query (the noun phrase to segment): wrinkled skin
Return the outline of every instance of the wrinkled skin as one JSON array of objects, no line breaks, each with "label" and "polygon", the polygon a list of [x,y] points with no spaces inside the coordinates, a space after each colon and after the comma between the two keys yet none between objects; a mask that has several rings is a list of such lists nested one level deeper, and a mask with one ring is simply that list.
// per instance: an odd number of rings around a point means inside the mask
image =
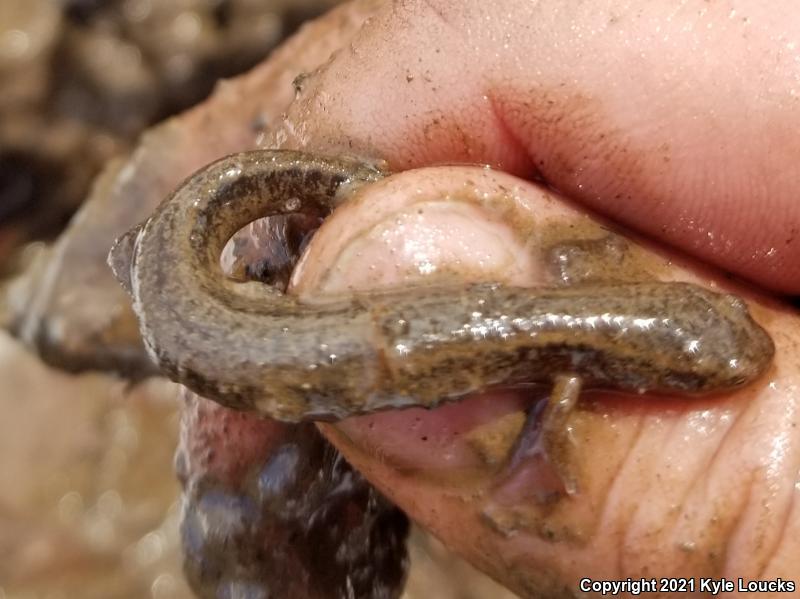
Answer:
[{"label": "wrinkled skin", "polygon": [[[415,410],[362,417],[324,428],[329,436],[368,478],[421,522],[522,596],[561,596],[576,588],[579,577],[684,576],[792,576],[795,561],[794,540],[782,535],[780,527],[788,517],[797,469],[793,387],[796,376],[791,358],[798,331],[796,318],[786,309],[742,287],[723,287],[746,294],[759,320],[766,325],[778,347],[776,365],[767,378],[737,393],[706,399],[627,397],[601,393],[584,396],[575,413],[568,419],[580,492],[575,498],[542,504],[553,478],[540,453],[523,449],[536,444],[536,430],[526,430],[517,442],[524,418],[522,412],[538,395],[521,392],[490,393],[434,412]],[[531,283],[547,280],[548,272],[528,263],[529,250],[513,236],[485,231],[487,218],[467,220],[455,210],[432,217],[420,216],[417,208],[425,205],[427,214],[445,196],[464,185],[465,168],[451,168],[446,178],[441,167],[414,174],[415,195],[377,191],[370,201],[382,206],[381,215],[362,210],[367,200],[345,208],[323,224],[295,278],[297,292],[375,285],[372,265],[401,262],[385,271],[379,285],[409,278],[422,265],[447,266],[449,255],[461,255],[459,267],[472,276],[488,276],[476,255],[463,248],[478,246],[504,258],[487,269],[496,276],[514,272],[516,279]],[[581,217],[547,192],[508,176],[470,171],[469,183],[490,194],[504,186],[539,218],[588,227]],[[664,279],[723,284],[714,271],[671,258],[643,242],[638,262]],[[407,251],[410,231],[422,240],[439,237],[434,249]],[[325,256],[340,257],[332,268],[321,267]],[[770,435],[765,436],[760,422],[769,418]],[[786,451],[775,454],[775,442]],[[407,235],[390,232],[399,226]],[[764,525],[774,517],[775,528]]]},{"label": "wrinkled skin", "polygon": [[[528,180],[541,179],[564,192],[572,204],[521,180],[454,171],[431,178],[423,171],[409,174],[405,194],[375,195],[349,213],[334,214],[314,240],[294,281],[296,287],[323,291],[355,285],[389,284],[406,282],[425,265],[413,247],[436,237],[441,243],[424,249],[438,268],[466,275],[505,272],[514,280],[540,281],[541,267],[530,264],[528,250],[493,219],[443,209],[443,225],[430,227],[401,212],[415,193],[438,199],[466,186],[490,191],[507,187],[539,217],[568,222],[589,207],[660,243],[646,250],[659,278],[715,283],[742,295],[776,342],[776,362],[767,379],[741,392],[698,402],[592,395],[572,422],[583,480],[581,496],[545,510],[529,507],[543,476],[534,460],[509,478],[503,464],[530,398],[506,391],[429,412],[415,410],[359,418],[324,428],[325,433],[378,488],[452,547],[521,595],[558,597],[574,593],[579,577],[698,576],[793,577],[800,559],[798,396],[798,323],[795,313],[762,293],[800,294],[800,215],[793,195],[798,183],[800,105],[795,100],[799,50],[792,41],[800,11],[755,3],[652,3],[639,10],[625,5],[549,2],[533,3],[403,3],[340,11],[295,40],[290,62],[288,50],[205,105],[168,126],[172,136],[158,150],[131,181],[142,186],[135,220],[144,216],[181,177],[219,155],[261,144],[383,157],[393,170],[453,162],[487,163]],[[323,63],[327,50],[344,47],[319,73],[305,79],[283,126],[259,140],[241,123],[254,112],[255,97],[290,98],[289,73]],[[704,261],[748,280],[755,286],[732,285],[719,271],[700,266]],[[134,222],[120,222],[102,230],[105,237],[124,231]],[[317,40],[306,52],[297,53],[304,35]],[[360,32],[357,23],[373,9],[376,15]],[[364,227],[372,219],[377,243]],[[275,116],[285,106],[273,99]]]},{"label": "wrinkled skin", "polygon": [[[797,48],[779,42],[795,31],[800,12],[791,9],[778,21],[758,3],[691,3],[674,12],[671,3],[649,4],[647,9],[580,3],[424,3],[395,4],[370,23],[353,44],[304,87],[278,140],[291,146],[379,155],[397,169],[440,162],[485,162],[526,178],[540,177],[582,205],[600,211],[656,239],[753,281],[759,287],[788,294],[800,291],[797,188],[799,147],[791,131],[799,123],[800,109],[792,90],[798,76]],[[800,437],[797,433],[797,319],[792,310],[766,302],[762,320],[778,345],[776,366],[768,381],[743,392],[701,403],[632,401],[597,395],[575,423],[587,491],[580,499],[547,512],[518,510],[537,483],[535,476],[519,481],[505,498],[484,499],[501,481],[492,474],[467,487],[457,473],[476,464],[468,449],[469,429],[514,411],[517,398],[476,398],[472,404],[433,413],[398,413],[358,419],[327,431],[359,469],[413,516],[520,594],[558,596],[575,590],[579,577],[614,578],[678,575],[792,578],[800,559],[798,493]],[[344,260],[335,247],[313,252],[325,239],[317,236],[306,264],[339,255],[339,264],[326,263],[346,286],[358,268],[380,260],[363,249]],[[718,274],[679,262],[672,251],[662,277],[722,281]],[[470,179],[453,175],[414,182],[407,194],[456,190]],[[540,211],[566,209],[535,187],[519,184],[517,195]],[[503,525],[499,534],[484,524],[487,510]],[[346,236],[332,219],[325,226],[339,239]],[[349,217],[363,231],[366,211]],[[735,102],[719,90],[740,90]],[[386,198],[374,197],[371,206],[386,204]],[[741,290],[752,302],[755,291]],[[514,528],[515,517],[528,526]]]}]

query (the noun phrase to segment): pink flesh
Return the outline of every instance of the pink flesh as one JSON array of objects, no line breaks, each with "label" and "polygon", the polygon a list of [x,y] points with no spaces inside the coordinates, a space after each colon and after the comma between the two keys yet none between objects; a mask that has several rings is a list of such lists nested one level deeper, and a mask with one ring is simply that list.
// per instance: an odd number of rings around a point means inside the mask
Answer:
[{"label": "pink flesh", "polygon": [[[782,533],[786,523],[800,527],[800,512],[792,510],[800,487],[800,439],[795,431],[800,378],[790,353],[800,338],[800,327],[785,309],[743,289],[735,289],[757,305],[756,313],[778,345],[776,366],[767,379],[730,396],[705,399],[593,396],[586,398],[579,425],[578,458],[584,473],[582,494],[559,505],[552,513],[536,511],[532,498],[542,468],[525,468],[506,490],[506,499],[492,494],[503,468],[483,463],[469,439],[475,428],[521,409],[531,400],[518,392],[491,393],[432,411],[417,409],[354,418],[322,430],[382,490],[441,537],[499,576],[520,591],[543,582],[536,571],[542,566],[562,580],[576,582],[581,575],[632,576],[648,571],[666,574],[715,572],[752,576],[765,572],[789,576],[791,559],[800,552],[798,537]],[[514,191],[505,195],[541,220],[574,218],[575,213],[551,194],[511,176],[468,167],[441,167],[403,173],[363,191],[356,201],[334,214],[315,237],[294,280],[294,293],[333,292],[354,287],[365,288],[425,278],[443,268],[461,269],[467,278],[509,279],[518,284],[541,282],[541,269],[530,262],[530,253],[500,223],[451,200],[468,181],[481,192],[498,193],[501,186]],[[482,522],[480,513],[509,507],[530,509],[557,532],[555,540],[544,539],[528,529],[505,538]],[[731,289],[707,271],[674,265],[663,276]]]},{"label": "pink flesh", "polygon": [[[649,3],[645,6],[552,2],[454,3],[420,2],[392,3],[316,76],[308,80],[283,129],[263,143],[385,157],[395,169],[451,162],[491,163],[519,175],[539,174],[574,198],[643,232],[775,290],[800,293],[797,132],[800,115],[795,86],[800,47],[792,41],[800,13],[789,3]],[[505,539],[485,526],[478,513],[487,507],[495,470],[484,466],[465,439],[478,423],[497,421],[527,402],[518,396],[484,397],[431,412],[417,410],[360,418],[324,430],[362,471],[417,519],[506,584],[522,592],[574,585],[577,576],[606,577],[686,575],[793,577],[800,561],[800,441],[797,434],[799,334],[796,315],[765,299],[757,316],[775,338],[779,353],[768,382],[732,396],[694,402],[593,396],[580,415],[586,428],[580,455],[586,467],[585,492],[541,520],[563,537],[552,541],[526,532]],[[331,274],[331,286],[398,282],[428,266],[403,248],[404,269],[384,271],[396,258],[373,253],[380,244],[364,245],[361,257],[321,250],[354,238],[352,227],[382,205],[377,188],[369,209],[350,219],[334,216],[315,241],[299,284],[314,288],[313,270]],[[245,416],[225,433],[236,443],[209,436],[225,453],[213,466],[223,471],[265,440],[245,441],[272,432],[268,425],[250,426]],[[472,228],[462,212],[435,237],[448,246],[436,259],[477,258],[472,245],[464,257],[453,237],[488,235],[485,223]],[[570,212],[559,200],[521,183],[520,194],[539,215]],[[514,256],[520,250],[500,234],[481,237],[494,248],[489,257]],[[712,280],[714,275],[684,264],[667,270],[670,278]],[[452,171],[438,181],[451,190],[466,184]],[[536,278],[537,268],[519,257],[519,273]],[[225,151],[241,149],[232,135],[224,137]],[[188,123],[205,123],[209,116],[199,109]],[[369,265],[381,264],[380,282],[369,276]],[[214,407],[204,425],[214,428]],[[407,185],[430,189],[430,180]],[[571,531],[581,542],[562,538]]]},{"label": "pink flesh", "polygon": [[754,0],[717,3],[656,1],[643,6],[623,2],[585,3],[560,1],[428,2],[387,3],[350,46],[305,85],[299,100],[292,105],[285,128],[273,138],[282,145],[382,157],[396,170],[435,164],[488,163],[520,176],[539,175],[571,197],[642,232],[785,294],[800,293],[800,206],[798,202],[800,140],[795,133],[800,125],[800,43],[796,42],[800,13],[790,0],[767,4]]}]

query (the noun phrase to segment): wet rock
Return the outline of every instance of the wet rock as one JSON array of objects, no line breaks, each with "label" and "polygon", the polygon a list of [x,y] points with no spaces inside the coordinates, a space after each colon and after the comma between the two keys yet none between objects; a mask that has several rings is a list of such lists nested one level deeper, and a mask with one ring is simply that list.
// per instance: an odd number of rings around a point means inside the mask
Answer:
[{"label": "wet rock", "polygon": [[[181,450],[186,469],[182,531],[186,574],[194,590],[203,598],[267,596],[274,597],[343,598],[352,597],[381,599],[401,596],[408,564],[405,542],[409,528],[407,518],[369,485],[311,425],[287,426],[230,410],[189,394],[183,420]],[[233,437],[237,445],[224,442]]]}]

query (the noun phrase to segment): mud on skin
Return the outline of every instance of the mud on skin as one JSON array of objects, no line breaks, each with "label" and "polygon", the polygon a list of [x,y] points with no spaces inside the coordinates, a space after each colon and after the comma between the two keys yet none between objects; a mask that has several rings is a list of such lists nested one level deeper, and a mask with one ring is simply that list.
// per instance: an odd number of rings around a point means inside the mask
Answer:
[{"label": "mud on skin", "polygon": [[[308,360],[303,360],[304,341],[313,340],[309,353],[317,351],[323,330],[346,340],[354,349],[366,348],[365,357],[355,352],[350,363],[335,360],[324,365],[323,375],[361,380],[363,367],[375,366],[374,355],[402,343],[406,348],[405,367],[383,356],[378,373],[411,395],[401,376],[412,382],[420,371],[431,373],[417,398],[429,408],[443,395],[456,395],[469,385],[479,389],[495,383],[498,368],[505,383],[556,382],[542,425],[541,448],[517,447],[519,455],[542,448],[568,494],[578,490],[563,429],[582,386],[695,394],[732,388],[751,381],[767,367],[774,351],[770,338],[750,317],[742,300],[684,283],[609,283],[594,261],[602,251],[625,251],[612,241],[560,243],[544,250],[561,287],[535,290],[479,285],[367,294],[330,304],[291,298],[259,282],[239,283],[224,279],[218,262],[222,248],[234,232],[257,217],[300,211],[323,217],[359,185],[382,176],[374,168],[347,160],[329,160],[287,152],[258,152],[226,158],[193,177],[162,207],[162,212],[120,242],[112,256],[112,265],[133,295],[147,343],[156,358],[166,362],[172,376],[218,401],[240,408],[265,408],[258,383],[268,374],[275,377],[272,392],[286,404],[270,403],[268,415],[298,419],[336,416],[410,404],[392,388],[363,400],[356,391],[343,406],[331,391],[309,410],[301,387],[281,396],[280,385],[293,385],[292,368],[307,376]],[[245,483],[229,488],[202,474],[189,483],[184,475],[187,506],[184,529],[188,573],[196,588],[206,594],[240,588],[267,590],[273,577],[257,573],[281,570],[282,557],[266,555],[257,539],[276,538],[297,526],[284,521],[283,511],[302,501],[304,484],[294,485],[271,506]],[[294,480],[291,456],[320,442],[309,433],[303,442],[272,452],[276,476]],[[237,378],[248,374],[251,393],[220,394],[227,382],[207,378],[218,367],[231,370]],[[229,534],[220,529],[205,538],[196,525],[206,511],[227,514],[225,522],[237,524]],[[177,323],[168,334],[185,345],[168,347],[170,355],[154,332],[164,333],[169,323],[159,319],[159,310]],[[290,345],[296,364],[285,364],[287,341],[302,320],[311,330]],[[180,323],[212,323],[191,346]],[[373,589],[381,587],[381,572],[397,568],[397,554],[375,568]],[[364,530],[387,531],[378,515],[364,512]],[[368,315],[366,328],[358,330],[346,319],[350,309]],[[263,371],[241,369],[242,359],[260,353]],[[285,566],[302,571],[304,562],[293,551]],[[194,361],[193,377],[180,365],[187,355]],[[155,222],[172,203],[175,211],[166,221]],[[454,368],[466,368],[470,378],[453,378]],[[174,202],[182,194],[191,201],[189,209]],[[152,270],[153,264],[175,264],[169,271]],[[460,297],[461,312],[453,316],[453,297]],[[228,359],[220,361],[219,347],[228,349]],[[249,573],[230,581],[232,571]],[[265,349],[263,341],[278,339]],[[198,347],[210,353],[193,354]]]},{"label": "mud on skin", "polygon": [[564,374],[577,377],[578,384],[555,385],[570,392],[552,399],[569,408],[583,387],[638,392],[699,394],[733,389],[756,379],[770,364],[775,349],[769,336],[751,317],[743,300],[684,283],[579,284],[547,289],[528,289],[481,284],[417,288],[314,300],[290,297],[275,288],[255,282],[236,283],[223,276],[219,257],[227,241],[240,228],[260,217],[299,212],[327,214],[362,185],[384,176],[376,167],[349,159],[330,159],[289,151],[258,151],[229,156],[192,175],[147,221],[119,240],[109,259],[118,278],[131,293],[146,347],[165,375],[199,393],[232,408],[253,410],[280,420],[295,421],[342,418],[383,409],[434,405],[493,386],[558,382]]}]

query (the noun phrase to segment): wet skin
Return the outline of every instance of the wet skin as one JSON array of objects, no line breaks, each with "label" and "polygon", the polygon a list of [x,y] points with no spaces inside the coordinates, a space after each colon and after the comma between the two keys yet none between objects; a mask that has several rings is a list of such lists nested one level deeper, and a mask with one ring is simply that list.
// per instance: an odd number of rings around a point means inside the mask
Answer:
[{"label": "wet skin", "polygon": [[[100,213],[114,218],[80,234],[85,252],[73,252],[53,268],[62,280],[54,325],[46,330],[82,338],[97,329],[97,316],[114,311],[92,306],[83,318],[64,318],[66,307],[89,306],[101,287],[123,305],[123,292],[112,279],[82,281],[89,262],[98,273],[108,274],[102,259],[92,260],[86,252],[104,256],[111,239],[145,216],[183,176],[218,156],[255,146],[249,122],[277,95],[292,96],[289,83],[298,70],[312,71],[335,46],[345,48],[323,71],[306,80],[305,92],[289,113],[289,133],[276,136],[281,144],[335,154],[354,151],[387,157],[393,169],[462,161],[485,162],[529,178],[536,174],[574,198],[651,236],[775,291],[800,293],[797,226],[797,103],[790,97],[795,51],[781,45],[782,34],[796,30],[797,10],[750,2],[684,5],[676,14],[674,2],[642,6],[545,3],[504,3],[481,12],[478,3],[453,4],[432,15],[437,3],[406,3],[381,12],[349,47],[354,21],[334,16],[333,41],[312,30],[273,62],[281,70],[291,55],[290,75],[253,86],[258,77],[227,86],[212,102],[168,128],[172,136],[151,137],[132,173],[112,187],[118,195]],[[415,419],[394,411],[343,424],[350,442],[324,427],[362,471],[420,521],[520,593],[524,575],[535,578],[554,571],[553,586],[589,572],[601,577],[662,573],[785,575],[796,571],[798,512],[791,509],[797,474],[796,411],[797,317],[772,303],[764,320],[779,347],[769,384],[706,402],[644,401],[584,401],[581,418],[597,414],[596,440],[585,453],[587,471],[609,479],[573,505],[597,515],[600,535],[582,551],[522,537],[507,543],[484,535],[461,500],[447,503],[455,488],[444,482],[430,490],[413,475],[433,454],[409,426]],[[490,404],[472,401],[420,414],[426,434],[447,439],[455,420],[463,425],[467,411],[498,403],[496,395]],[[217,452],[237,456],[242,448],[222,444]],[[450,462],[437,460],[439,479],[452,469]],[[71,358],[72,342],[58,354],[60,362]],[[276,120],[284,107],[266,109]],[[751,291],[738,287],[736,292],[752,299]],[[140,211],[126,220],[122,209]],[[682,275],[671,268],[663,279]],[[96,340],[84,344],[95,354]],[[725,94],[732,84],[742,93]],[[766,75],[771,93],[763,93]],[[553,43],[567,38],[577,44]]]},{"label": "wet skin", "polygon": [[[110,256],[111,266],[132,297],[146,347],[164,374],[204,396],[232,408],[252,410],[277,419],[291,421],[333,419],[388,409],[417,406],[434,407],[443,401],[497,386],[555,383],[542,426],[546,455],[559,472],[568,494],[577,491],[563,435],[566,419],[584,388],[646,393],[700,394],[733,390],[758,378],[770,364],[775,350],[769,335],[752,319],[743,300],[684,283],[583,284],[551,289],[528,289],[489,284],[441,286],[356,295],[319,302],[298,299],[258,283],[239,283],[224,278],[220,265],[221,250],[234,233],[257,218],[289,213],[327,214],[361,186],[381,178],[381,172],[368,164],[286,151],[262,151],[233,155],[193,174],[148,220],[119,240]],[[563,264],[578,247],[563,243],[551,258]],[[566,271],[563,280],[580,279],[579,273]]]},{"label": "wet skin", "polygon": [[[293,282],[295,294],[324,293],[413,283],[427,278],[429,261],[442,273],[453,263],[467,280],[499,280],[508,285],[549,285],[597,283],[607,277],[619,281],[689,281],[713,289],[726,289],[745,297],[758,322],[766,326],[777,347],[775,365],[759,384],[713,397],[652,396],[633,397],[598,391],[586,393],[566,421],[570,453],[580,489],[572,498],[551,502],[552,483],[536,452],[536,430],[524,426],[525,411],[541,413],[546,392],[490,393],[431,411],[411,409],[354,418],[322,428],[353,464],[393,500],[454,547],[467,548],[471,559],[523,596],[569,596],[580,576],[615,576],[608,573],[680,575],[684,573],[757,576],[760,569],[787,576],[777,559],[765,569],[773,538],[745,537],[740,545],[725,541],[725,533],[738,512],[746,519],[780,517],[780,504],[770,501],[751,481],[768,476],[778,490],[785,474],[791,482],[796,463],[790,454],[775,461],[774,470],[760,471],[758,457],[779,438],[792,445],[795,403],[784,379],[792,369],[792,316],[745,287],[732,285],[719,275],[650,245],[627,244],[627,250],[603,241],[609,234],[597,221],[572,210],[557,196],[496,171],[464,167],[433,167],[402,173],[372,185],[332,215],[315,236]],[[487,224],[496,218],[490,210],[469,210],[462,197],[474,194],[507,197],[523,206],[508,223],[532,217],[533,226],[515,227],[506,236]],[[553,248],[565,258],[550,268]],[[569,240],[580,239],[570,252],[562,251]],[[408,241],[433,239],[433,247]],[[670,556],[669,564],[657,561],[663,551]],[[517,464],[508,471],[509,450]],[[738,546],[747,565],[737,562]],[[769,409],[778,417],[764,421]],[[533,228],[533,244],[524,243]],[[749,533],[743,525],[736,536]]]},{"label": "wet skin", "polygon": [[[685,253],[753,282],[768,292],[800,294],[797,184],[800,152],[795,132],[800,116],[796,93],[800,46],[793,43],[800,12],[785,2],[782,13],[757,2],[624,3],[546,2],[452,3],[434,1],[394,3],[366,25],[358,39],[308,80],[288,114],[287,125],[275,138],[282,146],[336,155],[341,151],[384,157],[395,170],[440,164],[483,163],[557,189],[584,210],[593,210],[679,252],[668,252],[668,260]],[[708,402],[661,402],[648,397],[621,402],[603,393],[595,403],[584,397],[573,423],[583,443],[583,472],[593,479],[575,502],[561,502],[559,524],[539,513],[537,524],[502,539],[482,531],[481,507],[462,507],[462,461],[437,457],[457,455],[472,421],[465,412],[483,407],[484,402],[461,403],[462,411],[375,415],[323,429],[361,471],[416,519],[519,593],[540,597],[572,596],[580,577],[619,578],[654,575],[792,576],[796,571],[798,522],[797,314],[773,305],[762,320],[777,344],[776,367],[764,383]],[[583,546],[548,539],[582,517],[591,521]],[[725,275],[715,273],[698,282],[726,286]],[[661,279],[684,278],[686,270],[670,267]],[[329,252],[313,256],[330,266]],[[750,290],[736,290],[751,300]]]}]

